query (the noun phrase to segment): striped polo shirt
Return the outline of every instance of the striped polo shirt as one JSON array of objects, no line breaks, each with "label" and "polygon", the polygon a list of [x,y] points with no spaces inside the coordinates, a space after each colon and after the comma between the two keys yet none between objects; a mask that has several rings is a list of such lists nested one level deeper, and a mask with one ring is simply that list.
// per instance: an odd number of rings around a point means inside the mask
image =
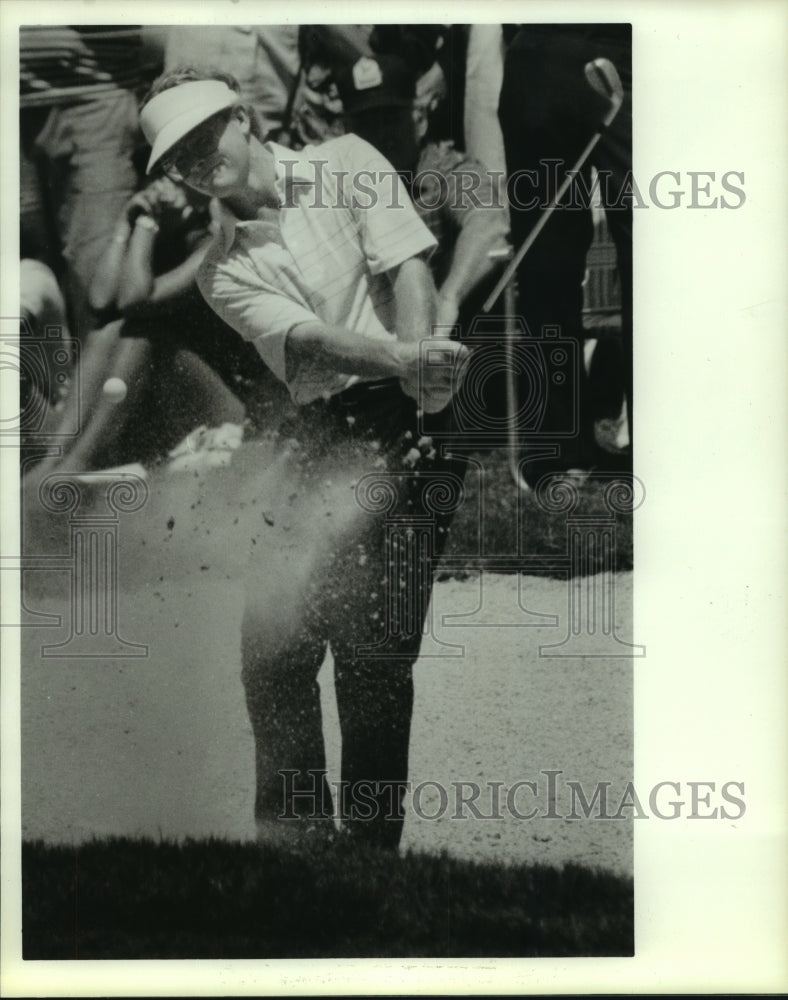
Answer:
[{"label": "striped polo shirt", "polygon": [[199,290],[218,315],[254,346],[277,377],[286,384],[295,403],[302,404],[338,393],[361,379],[325,368],[308,371],[300,368],[292,382],[286,378],[285,347],[289,331],[305,322],[344,327],[363,337],[380,340],[395,339],[395,306],[392,283],[386,273],[411,257],[434,248],[435,239],[421,222],[392,166],[372,146],[351,134],[296,152],[271,142],[264,145],[274,158],[281,207],[251,221],[240,221],[223,206],[220,231],[209,249],[198,275]]}]

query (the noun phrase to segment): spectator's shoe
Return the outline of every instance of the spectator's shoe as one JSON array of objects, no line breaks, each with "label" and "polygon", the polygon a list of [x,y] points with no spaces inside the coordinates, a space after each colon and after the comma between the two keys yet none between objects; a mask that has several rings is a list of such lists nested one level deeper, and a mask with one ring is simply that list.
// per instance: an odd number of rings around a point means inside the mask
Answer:
[{"label": "spectator's shoe", "polygon": [[594,436],[597,447],[611,454],[621,454],[627,451],[629,447],[629,438],[625,421],[614,419],[606,418],[596,422],[594,426]]},{"label": "spectator's shoe", "polygon": [[593,462],[594,470],[597,475],[631,475],[633,470],[632,449],[629,436],[626,403],[617,418],[608,418],[597,421],[594,425],[594,449]]},{"label": "spectator's shoe", "polygon": [[628,416],[626,400],[624,402],[620,412],[616,417],[605,417],[594,422],[594,438],[597,448],[612,455],[621,455],[631,451],[628,426]]}]

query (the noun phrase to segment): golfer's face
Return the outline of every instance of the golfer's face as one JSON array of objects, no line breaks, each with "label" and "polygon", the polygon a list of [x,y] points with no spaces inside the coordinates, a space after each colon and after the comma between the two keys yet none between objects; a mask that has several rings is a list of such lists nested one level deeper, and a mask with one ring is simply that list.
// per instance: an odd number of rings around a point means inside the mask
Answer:
[{"label": "golfer's face", "polygon": [[246,138],[248,131],[248,121],[243,114],[227,110],[213,116],[192,131],[174,147],[164,164],[165,171],[169,177],[209,196],[225,197],[244,181],[248,167],[248,149]]}]

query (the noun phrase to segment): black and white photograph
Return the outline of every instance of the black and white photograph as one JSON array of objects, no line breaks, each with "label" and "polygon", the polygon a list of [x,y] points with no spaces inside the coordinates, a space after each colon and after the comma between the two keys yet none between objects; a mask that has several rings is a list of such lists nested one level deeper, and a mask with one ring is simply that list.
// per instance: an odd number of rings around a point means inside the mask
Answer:
[{"label": "black and white photograph", "polygon": [[[776,942],[788,924],[777,875],[788,829],[777,764],[786,748],[778,609],[784,594],[784,449],[756,435],[784,435],[784,295],[778,227],[786,138],[753,102],[757,79],[787,74],[780,5],[755,2],[749,38],[741,5],[653,18],[618,4],[501,4],[500,24],[475,5],[306,6],[94,3],[9,4],[3,23],[3,137],[19,172],[3,184],[3,574],[3,857],[5,982],[21,995],[114,995],[196,983],[225,995],[320,990],[477,992],[592,987],[733,988],[749,981],[727,942],[749,925],[762,988],[788,974]],[[691,108],[729,104],[729,130],[679,105],[693,61],[681,43],[709,36],[710,62],[740,51],[739,82],[698,77]],[[719,970],[701,981],[663,949],[695,947]],[[655,34],[682,56],[660,55]]]}]

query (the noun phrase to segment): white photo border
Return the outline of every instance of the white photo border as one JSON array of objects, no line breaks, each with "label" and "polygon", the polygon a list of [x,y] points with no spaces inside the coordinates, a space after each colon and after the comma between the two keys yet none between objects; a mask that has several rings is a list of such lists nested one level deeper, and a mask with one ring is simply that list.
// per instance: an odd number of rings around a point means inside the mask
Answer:
[{"label": "white photo border", "polygon": [[[665,170],[677,171],[686,186],[689,171],[743,172],[746,202],[737,210],[650,207],[635,213],[635,361],[637,416],[636,472],[646,484],[649,499],[636,517],[635,636],[648,646],[648,658],[635,662],[636,788],[665,780],[745,781],[747,813],[739,822],[635,822],[636,956],[628,959],[255,961],[21,962],[18,634],[2,628],[2,927],[0,987],[4,996],[350,994],[360,993],[777,992],[788,984],[788,885],[788,748],[785,614],[786,548],[785,544],[787,309],[788,6],[776,0],[631,4],[620,0],[475,3],[403,2],[373,8],[376,21],[450,21],[554,22],[627,21],[633,23],[634,175],[639,182]],[[3,207],[1,316],[15,315],[18,297],[18,25],[25,23],[203,23],[363,21],[373,11],[368,3],[236,2],[31,2],[4,0],[0,7],[2,70]],[[18,473],[14,449],[2,449],[3,551],[14,552],[17,542]],[[13,379],[2,379],[5,413],[15,406]],[[18,599],[3,590],[4,613]]]}]

